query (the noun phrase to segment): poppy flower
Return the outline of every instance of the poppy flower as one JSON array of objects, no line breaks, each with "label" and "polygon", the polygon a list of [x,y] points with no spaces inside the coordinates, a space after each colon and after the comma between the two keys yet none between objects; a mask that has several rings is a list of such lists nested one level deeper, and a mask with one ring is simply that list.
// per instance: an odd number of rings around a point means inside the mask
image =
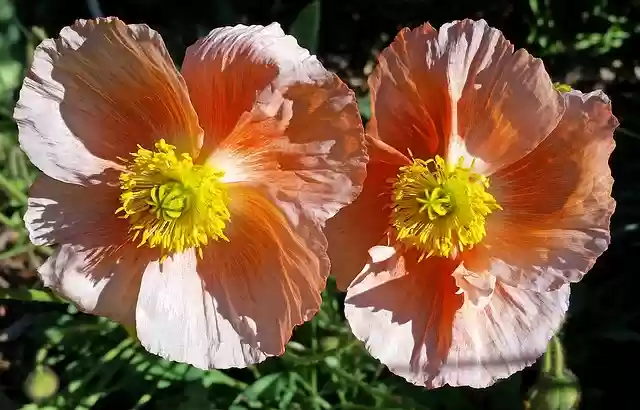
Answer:
[{"label": "poppy flower", "polygon": [[611,196],[612,181],[608,161],[614,146],[613,133],[618,124],[606,95],[601,90],[586,94],[576,91],[562,93],[555,89],[541,61],[524,50],[515,50],[499,31],[480,21],[465,20],[445,24],[437,31],[428,24],[415,29],[403,29],[379,57],[379,62],[369,79],[372,111],[367,130],[368,154],[367,176],[361,196],[327,223],[330,259],[339,287],[347,288],[345,313],[354,335],[365,342],[368,351],[395,372],[414,384],[431,388],[443,385],[485,387],[531,364],[544,352],[548,341],[560,326],[569,302],[569,283],[579,281],[610,244],[609,221],[616,205]]},{"label": "poppy flower", "polygon": [[366,156],[362,126],[353,92],[276,25],[220,27],[187,49],[181,72],[176,69],[159,34],[145,25],[127,25],[115,18],[77,22],[39,45],[15,110],[21,147],[44,174],[32,186],[25,220],[32,242],[38,245],[59,243],[57,251],[38,271],[44,283],[88,312],[108,317],[135,328],[141,344],[152,353],[203,368],[242,367],[282,353],[294,327],[310,319],[318,311],[329,268],[323,229],[324,221],[357,196],[365,173]]}]

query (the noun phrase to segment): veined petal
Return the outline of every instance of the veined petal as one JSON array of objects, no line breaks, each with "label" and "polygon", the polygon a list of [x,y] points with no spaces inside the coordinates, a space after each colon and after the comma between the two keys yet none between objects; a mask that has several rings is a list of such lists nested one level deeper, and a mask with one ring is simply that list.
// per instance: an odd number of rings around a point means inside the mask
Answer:
[{"label": "veined petal", "polygon": [[457,386],[486,387],[532,364],[543,354],[550,338],[559,327],[568,306],[569,288],[567,284],[556,291],[541,293],[516,289],[497,280],[494,291],[482,308],[462,300],[452,275],[458,266],[454,260],[439,258],[430,258],[418,263],[414,255],[382,251],[387,247],[371,250],[372,261],[354,281],[348,290],[345,302],[345,314],[355,336],[364,341],[369,352],[391,370],[413,384],[433,388],[445,385]]},{"label": "veined petal", "polygon": [[[569,304],[570,285],[564,285],[555,291],[547,292],[538,292],[518,289],[497,281],[494,292],[485,308],[479,309],[467,304],[457,313],[453,323],[453,342],[447,358],[437,377],[431,383],[431,387],[438,387],[447,384],[454,386],[486,387],[531,365],[545,352],[550,339],[559,329]],[[424,379],[424,375],[413,380],[417,385]]]},{"label": "veined petal", "polygon": [[24,218],[31,241],[37,245],[60,244],[56,252],[37,270],[45,285],[75,304],[83,311],[108,317],[131,327],[134,323],[134,314],[141,275],[149,257],[148,253],[126,243],[127,226],[125,221],[113,214],[118,205],[118,189],[113,186],[113,182],[106,179],[99,184],[86,186],[64,183],[41,174],[31,188],[29,202]]},{"label": "veined petal", "polygon": [[[360,191],[364,179],[367,158],[362,124],[353,92],[335,75],[327,71],[316,58],[297,45],[293,37],[285,35],[276,23],[266,27],[256,26],[240,26],[215,30],[193,50],[185,69],[186,80],[193,85],[192,94],[201,118],[215,118],[207,114],[213,107],[211,102],[224,98],[238,102],[238,106],[229,106],[230,112],[223,114],[236,121],[220,122],[215,120],[203,125],[207,130],[206,146],[216,148],[210,156],[206,155],[210,148],[205,149],[201,159],[224,171],[227,182],[247,182],[270,186],[272,195],[294,224],[300,212],[322,224],[342,207],[355,199]],[[245,70],[258,70],[266,64],[275,66],[278,72],[262,90],[257,90],[265,81],[241,80],[238,74],[232,74],[226,66],[235,60]],[[206,61],[210,70],[220,70],[219,83],[229,82],[237,85],[207,87],[194,80],[205,68],[196,69],[195,61]],[[238,94],[238,98],[230,96],[230,89]]]},{"label": "veined petal", "polygon": [[376,139],[380,139],[404,155],[410,157],[429,158],[444,150],[444,138],[451,133],[451,117],[452,107],[446,84],[443,80],[426,72],[427,64],[425,57],[429,55],[429,45],[433,43],[437,37],[437,33],[429,23],[413,30],[403,29],[399,32],[390,46],[383,50],[378,59],[378,64],[368,79],[371,103],[371,117],[367,126],[367,133]]},{"label": "veined petal", "polygon": [[459,293],[462,293],[465,297],[465,304],[468,304],[476,308],[483,308],[489,303],[495,289],[496,281],[496,277],[486,273],[479,274],[468,270],[462,265],[460,265],[453,274],[456,281],[456,285],[460,288]]},{"label": "veined petal", "polygon": [[147,349],[168,359],[185,362],[204,369],[213,368],[242,367],[282,353],[294,327],[310,319],[318,310],[321,302],[320,293],[324,287],[329,268],[324,237],[312,221],[301,221],[297,227],[292,226],[270,200],[257,190],[237,184],[230,186],[230,210],[232,214],[228,232],[229,242],[215,242],[206,249],[202,260],[197,260],[193,251],[171,257],[162,264],[152,263],[144,274],[137,310],[137,326],[139,339]]},{"label": "veined petal", "polygon": [[498,30],[489,27],[485,21],[464,20],[446,24],[437,31],[427,24],[413,30],[403,29],[391,45],[381,53],[379,64],[370,78],[372,109],[371,133],[403,153],[427,160],[437,154],[455,163],[460,156],[476,160],[476,169],[488,173],[512,163],[527,154],[556,127],[564,110],[563,98],[555,89],[540,60],[535,59],[524,50],[514,51],[513,47]]},{"label": "veined petal", "polygon": [[110,318],[127,326],[135,326],[135,308],[143,270],[149,259],[148,253],[140,251],[133,246],[128,246],[116,249],[108,247],[85,248],[82,244],[66,244],[60,246],[52,256],[38,269],[38,273],[44,284],[58,294],[74,303],[81,311]]},{"label": "veined petal", "polygon": [[31,68],[24,82],[14,114],[18,124],[20,144],[34,164],[51,177],[65,182],[86,183],[86,179],[99,174],[108,168],[119,168],[117,159],[137,150],[137,144],[151,148],[154,141],[164,138],[184,152],[196,155],[201,145],[202,132],[198,125],[196,114],[190,103],[186,87],[170,58],[159,34],[145,25],[127,25],[115,18],[100,18],[95,20],[79,20],[72,26],[63,28],[58,38],[45,40],[37,47]]},{"label": "veined petal", "polygon": [[369,258],[369,250],[381,242],[390,228],[389,223],[391,215],[392,193],[392,180],[398,172],[398,165],[372,161],[367,165],[367,174],[361,194],[352,204],[342,209],[332,218],[328,220],[325,230],[329,246],[328,253],[331,263],[331,275],[335,277],[339,289],[346,290],[350,283],[361,271]]},{"label": "veined petal", "polygon": [[597,259],[607,248],[610,240],[609,223],[615,208],[615,202],[611,195],[613,181],[608,163],[610,155],[615,145],[612,134],[619,123],[612,113],[609,98],[601,90],[586,94],[573,91],[565,95],[568,109],[557,129],[531,153],[512,165],[496,173],[492,178],[492,185],[498,201],[504,210],[488,220],[486,240],[479,246],[474,259],[484,264],[486,269],[510,285],[542,291],[557,288],[567,282],[577,282],[589,271]]},{"label": "veined petal", "polygon": [[454,161],[467,154],[477,159],[478,170],[482,169],[486,175],[514,162],[535,148],[556,126],[561,118],[565,108],[561,94],[555,90],[541,60],[533,57],[524,49],[514,50],[513,46],[499,30],[489,27],[484,20],[477,21],[466,20],[443,25],[438,32],[438,48],[442,51],[441,58],[448,62],[447,72],[452,99],[457,102],[456,112],[453,119],[454,127],[448,146],[447,159]]},{"label": "veined petal", "polygon": [[419,377],[425,378],[421,384],[425,385],[436,376],[452,345],[453,320],[456,313],[463,305],[463,296],[458,293],[453,273],[460,263],[451,259],[434,257],[418,262],[419,253],[410,251],[403,254],[392,247],[379,246],[372,248],[370,261],[362,272],[351,284],[347,291],[345,302],[345,314],[352,331],[357,338],[364,341],[369,352],[387,366],[391,371],[415,383]]},{"label": "veined petal", "polygon": [[120,191],[117,185],[117,175],[102,175],[100,184],[88,185],[78,185],[65,183],[41,174],[30,188],[28,204],[24,219],[32,243],[39,246],[56,244],[82,244],[84,249],[107,247],[116,247],[125,242],[128,226],[127,222],[115,214],[115,210],[120,207],[119,197]]},{"label": "veined petal", "polygon": [[256,97],[267,87],[275,84],[279,86],[295,81],[309,81],[326,77],[326,71],[315,57],[310,55],[308,51],[298,45],[294,37],[285,34],[278,23],[273,23],[267,26],[254,25],[250,26],[240,25],[217,28],[188,48],[182,67],[182,72],[190,92],[191,99],[199,115],[201,124],[206,134],[202,155],[207,158],[220,142],[232,132],[243,113],[251,111],[256,101]]},{"label": "veined petal", "polygon": [[224,289],[206,289],[206,284],[198,273],[196,253],[193,249],[184,253],[171,256],[161,264],[157,261],[150,263],[144,272],[136,310],[136,331],[141,344],[150,352],[170,360],[188,363],[201,369],[238,367],[264,360],[268,356],[243,342],[227,318],[220,315],[216,296],[220,295],[224,297]]}]

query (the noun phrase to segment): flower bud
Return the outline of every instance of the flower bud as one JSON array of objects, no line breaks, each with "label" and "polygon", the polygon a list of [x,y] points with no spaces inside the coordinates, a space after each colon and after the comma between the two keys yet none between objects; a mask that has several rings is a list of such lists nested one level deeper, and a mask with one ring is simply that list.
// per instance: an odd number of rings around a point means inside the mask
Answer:
[{"label": "flower bud", "polygon": [[59,379],[55,372],[47,366],[38,365],[28,376],[23,386],[25,395],[33,402],[37,403],[48,399],[57,393],[59,385]]},{"label": "flower bud", "polygon": [[571,371],[565,367],[563,348],[558,338],[554,336],[551,341],[545,354],[543,359],[543,363],[538,381],[529,392],[526,406],[527,410],[574,410],[578,408],[580,397],[580,389],[577,377]]}]

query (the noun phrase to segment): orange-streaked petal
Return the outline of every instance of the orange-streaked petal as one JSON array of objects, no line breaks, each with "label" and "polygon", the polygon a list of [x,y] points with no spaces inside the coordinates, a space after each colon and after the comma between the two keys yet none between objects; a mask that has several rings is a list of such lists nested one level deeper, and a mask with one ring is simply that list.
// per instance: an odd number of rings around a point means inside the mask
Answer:
[{"label": "orange-streaked petal", "polygon": [[498,30],[489,27],[484,20],[477,21],[465,20],[445,24],[437,32],[428,24],[412,30],[403,29],[388,49],[382,52],[379,65],[370,78],[372,102],[372,119],[370,132],[403,153],[410,151],[416,157],[427,159],[439,154],[454,162],[461,156],[478,159],[476,167],[487,173],[514,162],[529,152],[556,127],[564,109],[562,97],[555,89],[540,60],[535,59],[524,50],[514,51],[513,47]]},{"label": "orange-streaked petal", "polygon": [[449,145],[448,159],[455,161],[461,155],[467,153],[485,163],[484,172],[488,173],[514,162],[532,150],[556,127],[565,109],[564,101],[560,93],[556,91],[542,61],[533,57],[524,49],[514,50],[513,46],[499,30],[489,27],[484,20],[477,21],[465,20],[444,25],[439,29],[439,47],[446,50],[441,57],[451,62],[448,66],[449,85],[453,100],[457,102],[457,132],[453,132]]},{"label": "orange-streaked petal", "polygon": [[453,274],[460,262],[450,259],[433,257],[418,262],[419,253],[412,251],[403,253],[389,246],[376,246],[370,250],[370,259],[364,270],[351,284],[347,291],[345,302],[345,314],[354,335],[364,341],[369,352],[389,367],[391,371],[406,377],[407,373],[418,373],[427,371],[426,366],[434,376],[447,355],[452,343],[452,321],[463,303],[463,296],[459,294]]},{"label": "orange-streaked petal", "polygon": [[278,23],[273,23],[267,26],[254,25],[250,26],[241,25],[217,28],[188,48],[181,70],[189,89],[192,101],[199,115],[200,122],[206,134],[203,150],[203,157],[208,157],[222,140],[232,132],[243,113],[251,111],[256,101],[256,97],[266,88],[273,84],[283,85],[286,78],[298,76],[300,81],[326,77],[326,73],[319,61],[306,50],[298,45],[294,37],[285,35]]},{"label": "orange-streaked petal", "polygon": [[481,264],[504,281],[514,286],[543,291],[556,288],[567,282],[577,282],[589,271],[599,256],[607,249],[610,240],[609,223],[615,208],[615,202],[611,195],[613,181],[608,162],[615,143],[612,135],[619,122],[612,113],[608,97],[600,91],[585,94],[574,91],[566,94],[568,109],[557,129],[530,154],[512,165],[494,174],[492,181],[497,200],[504,209],[489,218],[487,228],[488,235],[473,256],[472,263]]},{"label": "orange-streaked petal", "polygon": [[[493,294],[484,308],[480,309],[467,304],[457,313],[453,325],[452,345],[445,363],[431,383],[430,387],[437,387],[445,385],[481,388],[489,386],[533,364],[546,350],[549,340],[560,328],[569,304],[570,287],[565,285],[554,291],[546,292],[538,292],[511,287],[497,280]],[[421,386],[431,375],[424,373],[409,375],[410,381]]]},{"label": "orange-streaked petal", "polygon": [[429,158],[444,150],[443,140],[451,131],[451,102],[445,81],[439,78],[439,73],[427,72],[428,67],[426,58],[429,54],[429,48],[437,38],[437,33],[428,23],[414,30],[402,29],[388,48],[383,50],[378,59],[378,64],[368,79],[371,103],[371,117],[366,130],[373,138],[380,139],[408,157]]},{"label": "orange-streaked petal", "polygon": [[292,222],[298,218],[298,214],[303,213],[322,224],[345,205],[352,202],[360,192],[366,173],[367,156],[362,125],[353,93],[336,75],[325,71],[323,76],[308,82],[295,82],[295,70],[284,81],[293,81],[281,90],[275,86],[267,88],[259,95],[251,112],[243,114],[233,130],[208,160],[210,164],[225,171],[225,181],[230,182],[243,182],[267,187],[278,204]]},{"label": "orange-streaked petal", "polygon": [[329,246],[328,253],[331,263],[331,275],[335,278],[339,289],[345,290],[356,276],[361,272],[369,257],[369,249],[380,243],[390,228],[390,224],[392,197],[392,179],[397,175],[398,165],[371,161],[367,167],[367,174],[361,194],[352,204],[342,209],[332,218],[328,220],[325,230]]},{"label": "orange-streaked petal", "polygon": [[567,284],[555,292],[538,293],[510,287],[498,281],[492,294],[482,307],[463,301],[462,295],[458,294],[454,276],[460,267],[451,259],[431,258],[418,262],[410,252],[400,256],[392,247],[376,247],[371,250],[371,260],[364,271],[353,282],[347,292],[345,303],[345,314],[355,336],[364,341],[369,352],[396,374],[417,385],[433,388],[445,385],[458,386],[486,387],[532,364],[545,351],[548,340],[559,327],[568,306],[569,288]]},{"label": "orange-streaked petal", "polygon": [[37,47],[31,68],[24,82],[14,114],[18,124],[20,144],[34,164],[51,177],[67,182],[81,183],[108,168],[118,168],[117,159],[137,150],[137,144],[150,148],[157,139],[164,138],[182,151],[197,155],[202,137],[195,111],[191,106],[185,84],[174,66],[159,34],[145,25],[127,25],[115,18],[101,18],[96,20],[79,20],[72,26],[63,28],[58,38],[45,40]]},{"label": "orange-streaked petal", "polygon": [[264,360],[267,356],[281,355],[294,327],[310,319],[318,310],[321,302],[320,293],[325,285],[329,267],[324,236],[312,221],[302,220],[294,227],[263,193],[244,185],[236,184],[230,186],[230,201],[231,221],[226,232],[230,242],[213,242],[204,252],[204,259],[198,261],[193,251],[171,257],[162,264],[152,263],[144,274],[137,310],[137,323],[138,335],[143,345],[152,352],[172,360],[183,361],[204,369],[213,368],[242,367]]}]

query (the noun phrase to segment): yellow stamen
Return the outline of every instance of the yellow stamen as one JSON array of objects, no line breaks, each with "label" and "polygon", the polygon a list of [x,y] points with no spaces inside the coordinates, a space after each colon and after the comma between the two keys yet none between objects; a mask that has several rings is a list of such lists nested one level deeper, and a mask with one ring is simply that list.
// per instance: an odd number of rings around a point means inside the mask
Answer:
[{"label": "yellow stamen", "polygon": [[116,212],[129,220],[131,241],[139,241],[138,247],[145,245],[151,248],[160,248],[163,260],[170,254],[192,248],[196,248],[202,257],[202,246],[206,246],[209,240],[228,240],[224,233],[225,227],[230,218],[226,188],[221,181],[223,171],[204,165],[194,165],[193,160],[189,154],[184,153],[178,156],[175,151],[175,147],[161,139],[155,145],[155,152],[139,147],[137,152],[132,154],[132,160],[126,160],[126,169],[120,174],[120,186],[122,190],[120,197],[122,205]]},{"label": "yellow stamen", "polygon": [[437,156],[427,161],[417,159],[410,165],[401,168],[394,185],[392,222],[397,232],[397,239],[406,244],[415,247],[422,252],[422,257],[428,257],[432,255],[444,257],[455,257],[458,252],[471,248],[486,236],[485,224],[487,216],[494,211],[502,209],[491,194],[486,191],[489,186],[488,178],[474,172],[472,163],[470,167],[465,167],[461,158],[456,165],[447,164],[443,158]]}]

